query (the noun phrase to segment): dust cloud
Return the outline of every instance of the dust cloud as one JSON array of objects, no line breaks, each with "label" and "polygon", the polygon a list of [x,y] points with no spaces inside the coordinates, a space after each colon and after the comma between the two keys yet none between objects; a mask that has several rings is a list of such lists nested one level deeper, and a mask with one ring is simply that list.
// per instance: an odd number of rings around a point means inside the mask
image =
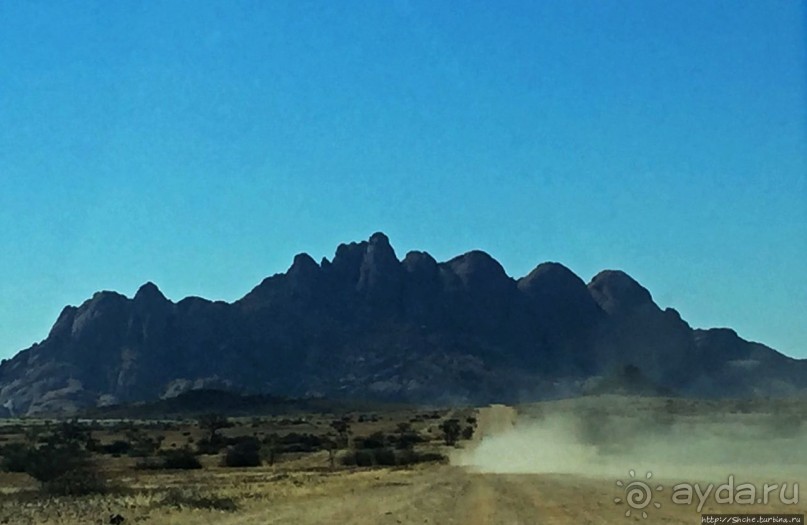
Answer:
[{"label": "dust cloud", "polygon": [[804,402],[782,404],[771,402],[748,408],[737,402],[714,402],[602,396],[529,405],[516,410],[499,405],[479,410],[475,441],[454,456],[452,463],[485,473],[536,473],[569,474],[620,479],[633,469],[642,476],[647,471],[667,479],[708,480],[724,480],[730,475],[783,481],[807,475],[807,428]]}]

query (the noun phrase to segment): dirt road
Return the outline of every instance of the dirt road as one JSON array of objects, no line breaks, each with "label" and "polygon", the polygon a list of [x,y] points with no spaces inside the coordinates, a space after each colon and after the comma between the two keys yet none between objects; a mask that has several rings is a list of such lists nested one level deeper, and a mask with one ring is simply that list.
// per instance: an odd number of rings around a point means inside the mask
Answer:
[{"label": "dirt road", "polygon": [[[606,523],[597,517],[597,511],[609,501],[607,494],[597,495],[599,501],[592,505],[591,494],[574,494],[582,487],[582,483],[545,477],[473,474],[457,467],[443,467],[413,472],[402,471],[379,473],[372,479],[343,479],[344,491],[339,492],[335,485],[327,495],[303,501],[291,501],[273,509],[266,523],[291,523],[410,524],[421,523],[469,525],[496,524],[527,524]],[[607,510],[613,518],[622,517],[611,501]],[[587,501],[582,506],[575,504],[581,497]],[[258,521],[237,521],[241,523],[258,523]]]},{"label": "dirt road", "polygon": [[[366,525],[425,524],[450,525],[568,525],[644,523],[664,523],[670,525],[692,525],[700,523],[700,515],[694,506],[673,505],[669,500],[669,493],[660,499],[662,508],[649,507],[646,521],[635,510],[629,518],[625,516],[627,505],[614,503],[614,498],[623,494],[612,480],[583,478],[578,476],[515,474],[476,474],[459,467],[443,466],[408,471],[400,470],[365,472],[337,475],[324,483],[318,493],[257,504],[230,520],[220,517],[209,523],[252,525],[267,524],[327,524],[334,523]],[[802,504],[796,507],[768,506],[741,507],[733,506],[707,506],[703,512],[727,513],[772,512],[805,513],[807,508]]]}]

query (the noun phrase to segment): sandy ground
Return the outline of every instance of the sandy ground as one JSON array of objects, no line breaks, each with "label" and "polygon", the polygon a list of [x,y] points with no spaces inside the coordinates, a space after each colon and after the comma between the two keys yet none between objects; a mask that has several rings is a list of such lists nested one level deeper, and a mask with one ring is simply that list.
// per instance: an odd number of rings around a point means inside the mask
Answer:
[{"label": "sandy ground", "polygon": [[[263,503],[229,518],[221,516],[208,523],[257,525],[262,523],[281,524],[323,524],[327,523],[366,524],[502,524],[619,524],[637,521],[649,523],[684,524],[700,524],[700,514],[694,506],[672,505],[667,498],[658,498],[662,505],[660,509],[648,507],[648,518],[644,519],[635,510],[632,517],[625,517],[626,505],[614,503],[614,498],[623,494],[612,480],[583,478],[578,476],[514,474],[478,474],[459,467],[444,466],[414,471],[389,471],[343,475],[325,483],[323,493],[291,498],[269,504]],[[746,507],[708,505],[703,512],[727,513],[770,512],[806,513],[807,507],[762,506]]]}]

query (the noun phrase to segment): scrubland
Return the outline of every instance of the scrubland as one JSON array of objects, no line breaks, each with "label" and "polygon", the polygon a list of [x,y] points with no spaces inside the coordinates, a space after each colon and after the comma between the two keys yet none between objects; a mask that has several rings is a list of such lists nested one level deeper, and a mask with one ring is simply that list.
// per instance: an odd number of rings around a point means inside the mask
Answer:
[{"label": "scrubland", "polygon": [[[307,414],[280,417],[214,418],[156,421],[54,421],[6,420],[0,427],[3,466],[24,447],[78,447],[82,472],[94,473],[102,483],[86,487],[39,481],[27,471],[0,473],[0,522],[18,524],[104,524],[119,515],[125,524],[293,524],[344,523],[367,524],[426,523],[444,524],[623,523],[634,521],[677,524],[700,523],[700,513],[805,513],[796,484],[807,486],[807,408],[802,401],[715,401],[599,396],[509,407],[392,410],[375,413]],[[714,493],[732,477],[733,487],[778,484],[767,501],[723,503]],[[709,496],[686,503],[672,500],[675,486],[712,487]],[[628,485],[640,481],[651,489],[645,505],[629,494]],[[781,485],[787,486],[784,500],[779,498]]]}]

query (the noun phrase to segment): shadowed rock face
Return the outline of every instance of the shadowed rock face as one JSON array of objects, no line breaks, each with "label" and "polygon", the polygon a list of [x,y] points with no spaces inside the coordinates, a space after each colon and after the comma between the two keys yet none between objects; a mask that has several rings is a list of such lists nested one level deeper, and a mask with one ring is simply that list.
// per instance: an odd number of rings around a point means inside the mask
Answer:
[{"label": "shadowed rock face", "polygon": [[606,270],[596,275],[588,286],[591,295],[597,303],[606,313],[618,316],[629,315],[638,309],[656,307],[648,290],[622,271]]},{"label": "shadowed rock face", "polygon": [[728,329],[692,330],[673,309],[660,310],[647,290],[622,271],[600,272],[588,285],[561,263],[542,263],[520,280],[510,278],[495,258],[475,250],[441,263],[424,252],[410,252],[400,262],[386,235],[377,232],[367,241],[339,245],[332,261],[318,263],[306,254],[297,255],[288,271],[267,278],[241,299],[231,304],[190,297],[175,303],[167,299],[152,282],[144,284],[131,299],[113,292],[100,292],[78,307],[65,307],[46,339],[0,365],[0,416],[65,412],[91,405],[154,399],[212,385],[245,392],[298,396],[317,395],[435,403],[517,401],[576,394],[597,377],[615,377],[629,366],[639,370],[647,391],[670,391],[688,395],[801,395],[807,387],[807,365],[759,344],[746,342]]}]

